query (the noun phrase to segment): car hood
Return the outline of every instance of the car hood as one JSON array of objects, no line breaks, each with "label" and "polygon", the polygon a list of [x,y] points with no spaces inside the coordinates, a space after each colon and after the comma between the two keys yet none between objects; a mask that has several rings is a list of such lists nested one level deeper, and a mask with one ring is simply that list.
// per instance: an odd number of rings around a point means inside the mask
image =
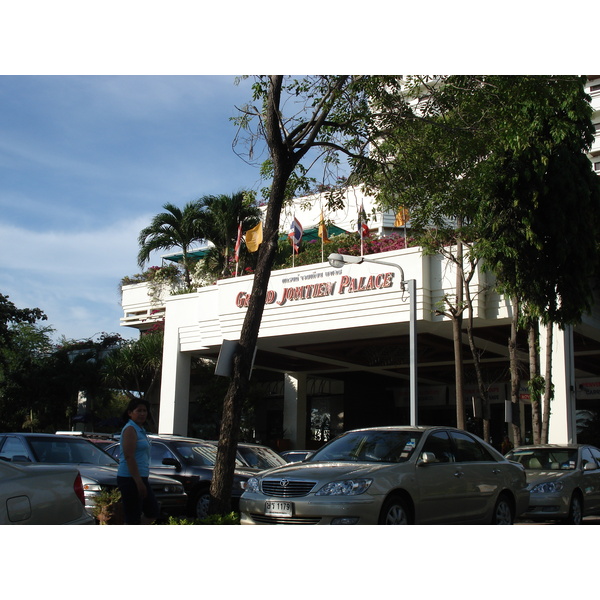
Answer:
[{"label": "car hood", "polygon": [[279,478],[308,479],[317,481],[330,480],[335,480],[348,477],[352,478],[365,477],[369,477],[382,469],[397,468],[403,465],[409,468],[410,463],[406,463],[392,464],[388,463],[382,464],[378,463],[338,461],[334,462],[294,463],[261,472],[258,476],[261,478]]},{"label": "car hood", "polygon": [[526,470],[527,483],[532,486],[542,482],[554,481],[568,479],[578,475],[578,471],[572,470],[567,471],[545,470]]},{"label": "car hood", "polygon": [[[78,469],[83,477],[94,480],[102,485],[117,486],[117,479],[118,465],[112,466],[105,466],[93,465],[86,463],[80,463],[75,465]],[[178,484],[179,482],[171,478],[154,474],[150,474],[148,483],[156,485]]]}]

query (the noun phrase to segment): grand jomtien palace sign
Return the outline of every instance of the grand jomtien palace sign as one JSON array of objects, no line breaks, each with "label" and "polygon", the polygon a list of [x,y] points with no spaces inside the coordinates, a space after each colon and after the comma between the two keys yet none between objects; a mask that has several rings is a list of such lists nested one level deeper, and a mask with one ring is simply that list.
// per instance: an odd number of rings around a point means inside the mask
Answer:
[{"label": "grand jomtien palace sign", "polygon": [[[283,278],[281,282],[283,287],[279,291],[271,289],[267,291],[265,305],[283,306],[290,302],[299,302],[338,295],[348,295],[359,292],[371,292],[388,289],[393,287],[395,272],[386,272],[358,277],[354,277],[347,275],[342,275],[335,279],[329,279],[325,281],[314,281],[323,278],[328,278],[333,274],[337,275],[340,271],[329,271],[325,272],[315,272],[308,274]],[[243,309],[249,305],[250,294],[242,291],[236,295],[236,306]]]}]

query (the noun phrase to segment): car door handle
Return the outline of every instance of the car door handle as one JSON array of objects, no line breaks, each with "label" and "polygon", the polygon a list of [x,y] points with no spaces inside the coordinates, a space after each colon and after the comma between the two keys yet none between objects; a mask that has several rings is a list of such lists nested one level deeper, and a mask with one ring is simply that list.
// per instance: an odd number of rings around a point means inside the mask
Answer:
[{"label": "car door handle", "polygon": [[463,476],[465,474],[461,471],[456,471],[454,474],[455,477],[459,478]]},{"label": "car door handle", "polygon": [[494,468],[492,471],[493,474],[500,474],[501,472],[501,470],[497,468]]}]

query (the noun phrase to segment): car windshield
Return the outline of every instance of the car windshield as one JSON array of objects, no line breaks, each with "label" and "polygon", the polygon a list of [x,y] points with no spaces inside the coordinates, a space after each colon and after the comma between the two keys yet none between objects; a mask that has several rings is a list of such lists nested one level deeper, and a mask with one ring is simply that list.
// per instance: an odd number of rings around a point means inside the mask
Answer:
[{"label": "car windshield", "polygon": [[337,438],[316,452],[309,458],[307,462],[342,461],[388,462],[397,463],[409,460],[422,434],[418,432],[408,431],[387,431],[377,430],[375,431],[360,431],[350,432]]},{"label": "car windshield", "polygon": [[506,457],[510,460],[522,464],[526,469],[535,470],[572,470],[576,468],[577,462],[577,450],[570,448],[546,449],[539,449],[517,449],[510,452]]},{"label": "car windshield", "polygon": [[83,439],[75,439],[34,437],[29,439],[30,444],[36,457],[39,462],[48,463],[66,463],[77,464],[82,463],[105,466],[115,466],[116,462],[112,457],[95,445]]},{"label": "car windshield", "polygon": [[263,470],[288,464],[286,460],[269,448],[261,447],[238,446],[238,452],[249,467]]},{"label": "car windshield", "polygon": [[[217,447],[211,444],[198,444],[193,442],[177,441],[172,444],[185,463],[191,466],[215,466],[217,457]],[[236,458],[235,464],[236,468],[243,467],[243,463]]]},{"label": "car windshield", "polygon": [[175,442],[174,446],[185,462],[190,465],[199,466],[214,466],[216,462],[217,448],[210,445],[203,445],[187,442]]}]

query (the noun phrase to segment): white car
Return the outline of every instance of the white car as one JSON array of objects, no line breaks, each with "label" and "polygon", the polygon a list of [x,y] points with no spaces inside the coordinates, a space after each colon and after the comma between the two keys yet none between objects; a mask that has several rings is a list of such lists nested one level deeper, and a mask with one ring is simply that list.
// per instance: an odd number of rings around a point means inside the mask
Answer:
[{"label": "white car", "polygon": [[94,519],[84,510],[84,494],[81,476],[76,468],[65,466],[22,464],[16,465],[0,459],[0,525],[17,524],[44,525],[79,524],[94,524]]}]

